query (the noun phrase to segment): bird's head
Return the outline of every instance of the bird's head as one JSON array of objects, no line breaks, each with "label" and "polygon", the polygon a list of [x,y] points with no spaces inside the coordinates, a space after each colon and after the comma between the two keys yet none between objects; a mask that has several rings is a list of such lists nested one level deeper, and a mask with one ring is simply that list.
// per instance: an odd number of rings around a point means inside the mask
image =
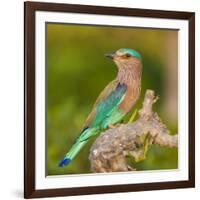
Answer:
[{"label": "bird's head", "polygon": [[142,62],[142,58],[140,54],[136,51],[132,49],[128,48],[122,48],[118,50],[114,53],[105,54],[106,57],[110,58],[116,63],[119,68],[128,68],[136,66],[133,64],[137,64],[136,65],[141,63]]}]

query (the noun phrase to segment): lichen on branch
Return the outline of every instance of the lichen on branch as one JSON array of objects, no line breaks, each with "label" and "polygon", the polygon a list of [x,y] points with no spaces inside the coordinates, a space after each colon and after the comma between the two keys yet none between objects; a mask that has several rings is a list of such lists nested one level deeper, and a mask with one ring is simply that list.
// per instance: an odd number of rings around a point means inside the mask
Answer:
[{"label": "lichen on branch", "polygon": [[112,128],[107,130],[98,137],[90,149],[90,153],[89,158],[91,166],[91,170],[94,172],[109,172],[130,171],[135,169],[127,164],[126,157],[127,155],[131,155],[135,160],[137,162],[146,158],[146,153],[150,145],[155,144],[165,147],[178,147],[178,139],[177,135],[170,135],[170,133],[166,126],[156,112],[152,110],[153,105],[158,99],[152,90],[147,90],[144,99],[142,108],[138,112],[139,116],[137,120],[131,123],[123,124],[118,127]]}]

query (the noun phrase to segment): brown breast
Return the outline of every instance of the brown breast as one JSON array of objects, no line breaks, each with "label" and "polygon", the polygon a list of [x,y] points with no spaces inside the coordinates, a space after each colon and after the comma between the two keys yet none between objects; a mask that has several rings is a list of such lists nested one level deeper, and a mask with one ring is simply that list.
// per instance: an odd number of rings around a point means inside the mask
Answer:
[{"label": "brown breast", "polygon": [[128,86],[125,97],[124,98],[124,99],[119,106],[124,112],[125,110],[125,113],[128,113],[133,107],[139,98],[141,89],[141,86],[140,81],[138,82],[134,82],[136,83],[130,86]]}]

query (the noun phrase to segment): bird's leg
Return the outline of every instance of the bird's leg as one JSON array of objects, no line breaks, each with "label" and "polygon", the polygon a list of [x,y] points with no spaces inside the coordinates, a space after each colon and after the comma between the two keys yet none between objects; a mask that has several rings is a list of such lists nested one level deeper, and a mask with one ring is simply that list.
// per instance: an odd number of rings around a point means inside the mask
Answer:
[{"label": "bird's leg", "polygon": [[108,125],[108,128],[113,129],[113,128],[117,128],[123,125],[122,123],[119,123],[114,125],[112,124]]},{"label": "bird's leg", "polygon": [[115,126],[111,124],[107,126],[111,129],[115,128]]}]

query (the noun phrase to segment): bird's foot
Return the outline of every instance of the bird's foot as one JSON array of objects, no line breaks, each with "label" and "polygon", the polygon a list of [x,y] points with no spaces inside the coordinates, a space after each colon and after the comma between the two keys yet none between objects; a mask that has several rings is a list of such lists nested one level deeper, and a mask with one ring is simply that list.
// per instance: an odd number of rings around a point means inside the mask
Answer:
[{"label": "bird's foot", "polygon": [[115,128],[115,126],[111,124],[107,127],[109,127],[111,129]]},{"label": "bird's foot", "polygon": [[120,128],[118,127],[123,126],[122,122],[121,124],[115,124],[117,125],[110,124],[108,127],[111,129],[116,128]]}]

